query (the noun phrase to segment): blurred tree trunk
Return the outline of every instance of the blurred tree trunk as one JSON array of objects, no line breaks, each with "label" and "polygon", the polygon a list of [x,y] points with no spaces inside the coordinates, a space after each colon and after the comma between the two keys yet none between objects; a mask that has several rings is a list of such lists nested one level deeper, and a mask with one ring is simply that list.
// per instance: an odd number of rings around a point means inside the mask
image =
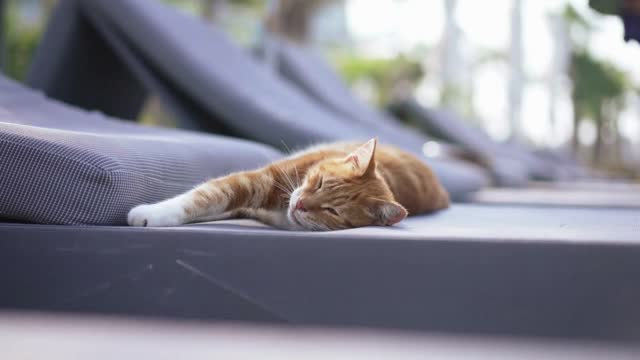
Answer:
[{"label": "blurred tree trunk", "polygon": [[301,43],[305,43],[308,39],[310,23],[316,11],[321,7],[335,0],[278,0],[274,10],[267,20],[266,24],[269,32],[279,34],[291,40]]},{"label": "blurred tree trunk", "polygon": [[524,82],[523,59],[522,32],[522,4],[523,0],[514,0],[513,4],[511,24],[510,64],[510,71],[508,103],[508,117],[511,127],[511,138],[517,140],[523,140],[524,136],[521,126],[522,98]]},{"label": "blurred tree trunk", "polygon": [[572,140],[571,138],[572,144],[572,149],[574,154],[578,154],[580,144],[579,139],[579,130],[581,118],[580,111],[576,105],[576,101],[574,97],[573,102],[573,121]]},{"label": "blurred tree trunk", "polygon": [[613,149],[613,155],[616,162],[619,166],[623,166],[624,162],[623,155],[623,140],[620,131],[619,125],[618,118],[614,118],[612,123]]},{"label": "blurred tree trunk", "polygon": [[222,17],[223,17],[227,14],[228,6],[229,5],[228,0],[201,0],[201,5],[200,12],[201,16],[206,22],[213,23],[218,23]]},{"label": "blurred tree trunk", "polygon": [[596,123],[596,137],[595,142],[593,148],[593,152],[592,159],[595,164],[600,164],[602,160],[603,144],[604,134],[605,130],[605,120],[606,118],[604,106],[602,106],[597,114],[595,119]]},{"label": "blurred tree trunk", "polygon": [[207,21],[212,22],[214,21],[216,16],[215,9],[217,0],[202,0],[201,17]]},{"label": "blurred tree trunk", "polygon": [[43,0],[42,4],[43,8],[43,12],[45,19],[48,19],[56,5],[58,0]]}]

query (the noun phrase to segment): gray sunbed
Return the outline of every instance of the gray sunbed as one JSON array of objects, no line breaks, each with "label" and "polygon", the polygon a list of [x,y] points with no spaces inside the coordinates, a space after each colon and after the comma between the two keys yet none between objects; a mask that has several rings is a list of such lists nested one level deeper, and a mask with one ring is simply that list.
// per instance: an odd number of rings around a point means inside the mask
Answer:
[{"label": "gray sunbed", "polygon": [[[450,112],[425,108],[414,101],[407,101],[402,103],[400,110],[409,112],[423,121],[431,125],[430,130],[438,137],[464,145],[468,149],[487,158],[498,185],[505,187],[529,184],[529,177],[535,179],[568,179],[575,179],[580,175],[585,175],[570,159],[562,158],[558,155],[546,161],[521,146],[514,144],[509,145],[496,143],[484,132],[462,123]],[[277,70],[285,78],[315,99],[334,111],[362,121],[381,123],[392,123],[394,119],[384,113],[374,110],[357,99],[332,69],[317,55],[312,50],[283,40],[271,39],[268,43],[275,58]],[[489,204],[520,204],[560,206],[624,207],[640,207],[640,196],[635,194],[633,186],[625,186],[627,194],[609,194],[608,184],[600,186],[586,186],[574,181],[577,188],[571,189],[564,187],[555,189],[548,185],[543,188],[487,188],[470,195],[466,200]]]},{"label": "gray sunbed", "polygon": [[212,177],[225,175],[231,172],[258,167],[281,157],[282,153],[270,147],[247,141],[218,136],[214,137],[192,132],[141,126],[127,121],[110,118],[96,112],[89,113],[46,98],[42,95],[0,75],[0,217],[43,223],[109,225],[126,224],[127,211],[138,204],[156,202],[183,192]]},{"label": "gray sunbed", "polygon": [[[120,0],[116,1],[82,1],[66,0],[58,7],[34,61],[29,83],[52,97],[77,106],[104,111],[115,116],[133,119],[139,110],[139,88],[157,93],[163,102],[182,122],[195,127],[212,123],[223,133],[254,140],[282,148],[283,144],[292,149],[323,141],[365,139],[378,136],[381,141],[398,145],[421,156],[425,139],[409,131],[357,123],[331,113],[253,60],[249,55],[232,44],[221,32],[155,1]],[[461,161],[426,159],[455,199],[486,186],[489,181],[482,169]],[[90,90],[96,82],[104,85],[92,96]],[[131,97],[124,100],[128,108],[114,100],[129,96],[132,91]]]},{"label": "gray sunbed", "polygon": [[[499,185],[504,186],[523,185],[527,175],[535,179],[568,179],[587,175],[572,160],[558,154],[549,154],[541,156],[517,144],[501,144],[496,142],[480,129],[475,129],[463,123],[451,112],[426,108],[412,99],[394,104],[393,108],[400,115],[406,113],[438,138],[453,142],[487,158]],[[277,38],[270,38],[265,46],[270,46],[269,53],[274,54],[275,67],[284,77],[318,101],[337,112],[362,121],[382,123],[393,123],[398,121],[384,112],[374,110],[356,97],[324,60],[311,49]]]},{"label": "gray sunbed", "polygon": [[274,230],[249,221],[233,221],[166,228],[134,228],[114,225],[123,224],[128,206],[141,201],[153,201],[177,193],[206,177],[256,165],[282,155],[269,148],[244,141],[167,129],[150,128],[72,108],[4,79],[0,83],[0,169],[0,213],[6,222],[0,222],[1,309],[12,309],[238,321],[373,327],[454,332],[469,334],[501,334],[592,339],[632,339],[637,337],[639,290],[635,281],[640,273],[640,246],[637,239],[639,210],[548,209],[511,206],[500,207],[454,204],[452,208],[432,216],[413,217],[396,227],[373,227],[326,233],[288,232]]},{"label": "gray sunbed", "polygon": [[[637,236],[638,210],[546,209],[513,206],[495,207],[456,204],[450,209],[433,216],[414,217],[396,227],[373,227],[326,233],[284,232],[264,227],[252,222],[232,222],[163,228],[134,228],[118,226],[91,226],[86,224],[122,225],[129,201],[151,201],[180,191],[199,178],[250,166],[281,155],[267,147],[243,141],[166,129],[150,129],[56,103],[6,80],[1,87],[4,112],[1,147],[15,151],[32,146],[20,159],[1,151],[0,163],[3,170],[11,164],[13,170],[0,172],[0,183],[25,188],[21,193],[0,185],[0,214],[14,222],[0,222],[1,308],[217,320],[375,327],[475,334],[501,334],[580,339],[621,340],[638,339],[640,251]],[[64,56],[76,58],[77,74],[59,69],[51,83],[62,94],[88,98],[126,110],[128,92],[115,93],[119,73],[79,90],[73,82],[83,80],[87,85],[98,76],[90,72],[90,58],[77,59],[79,54],[50,52],[51,65],[62,66]],[[108,1],[110,7],[135,6],[119,10],[154,19],[171,29],[160,32],[167,36],[180,31],[181,21],[163,23],[164,9],[157,1],[121,1]],[[103,217],[100,210],[113,199],[94,190],[99,184],[115,191],[114,195],[144,193],[145,199],[120,196],[113,216]],[[90,28],[79,28],[68,18],[73,34],[96,46]],[[92,218],[60,222],[59,213],[90,214]],[[168,77],[157,76],[156,68],[145,68],[157,84],[169,84]],[[77,166],[78,171],[59,171],[56,160]],[[154,191],[158,180],[169,186],[165,194]],[[207,68],[211,59],[201,58],[191,65]],[[99,1],[63,2],[63,6],[95,4]],[[99,99],[88,95],[93,91],[114,97]],[[192,96],[179,97],[171,93],[173,99],[187,103]],[[113,66],[107,59],[110,52],[101,52],[104,65]],[[56,47],[46,42],[39,56]],[[85,225],[46,225],[27,222],[81,224]],[[142,26],[148,39],[157,34]],[[185,65],[179,53],[171,61]],[[262,107],[247,99],[247,108]],[[144,176],[145,182],[124,175]],[[66,50],[83,48],[76,42]],[[136,13],[136,6],[151,10]],[[32,202],[21,201],[27,193]],[[33,208],[42,210],[31,218]],[[223,95],[221,87],[212,97]],[[207,36],[199,39],[205,48]],[[241,91],[230,85],[229,92]],[[128,194],[129,186],[139,187]],[[185,77],[197,75],[187,70]],[[70,196],[77,202],[65,203]]]},{"label": "gray sunbed", "polygon": [[[272,38],[266,43],[270,48],[260,50],[274,54],[275,68],[282,76],[319,102],[336,113],[348,117],[353,120],[376,126],[383,126],[398,128],[402,128],[399,122],[390,115],[384,112],[376,110],[358,99],[330,67],[317,55],[310,49],[289,42],[283,39]],[[507,154],[495,154],[486,157],[496,183],[501,186],[525,186],[529,178],[529,169],[521,164],[518,158],[514,158]],[[478,154],[487,155],[471,147],[470,150]]]},{"label": "gray sunbed", "polygon": [[163,228],[146,228],[0,224],[0,250],[2,254],[0,309],[11,309],[195,319],[267,322],[280,324],[350,326],[487,335],[492,334],[602,340],[638,340],[640,289],[636,284],[640,271],[640,244],[637,237],[638,211],[625,210],[605,212],[588,209],[542,209],[456,205],[450,210],[431,217],[411,218],[398,227],[357,229],[328,233],[284,232],[242,221]]},{"label": "gray sunbed", "polygon": [[458,115],[450,111],[426,108],[413,99],[408,99],[396,103],[391,106],[398,114],[408,116],[439,137],[445,138],[455,143],[460,144],[474,151],[490,157],[501,155],[509,155],[525,163],[531,170],[532,178],[539,180],[566,180],[589,177],[588,170],[580,166],[575,161],[559,155],[549,154],[544,156],[531,150],[520,144],[514,143],[498,143],[482,130],[471,126],[460,119]]}]

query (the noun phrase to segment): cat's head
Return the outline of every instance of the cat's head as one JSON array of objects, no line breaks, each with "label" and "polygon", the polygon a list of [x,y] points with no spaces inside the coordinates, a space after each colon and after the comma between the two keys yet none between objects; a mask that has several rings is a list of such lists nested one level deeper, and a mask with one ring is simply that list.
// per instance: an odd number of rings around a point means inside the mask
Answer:
[{"label": "cat's head", "polygon": [[292,193],[287,215],[291,221],[307,230],[333,230],[373,225],[392,225],[402,220],[407,216],[407,212],[394,198],[386,183],[376,171],[375,153],[377,140],[373,138],[345,157],[326,159],[317,163],[307,171],[301,186]]}]

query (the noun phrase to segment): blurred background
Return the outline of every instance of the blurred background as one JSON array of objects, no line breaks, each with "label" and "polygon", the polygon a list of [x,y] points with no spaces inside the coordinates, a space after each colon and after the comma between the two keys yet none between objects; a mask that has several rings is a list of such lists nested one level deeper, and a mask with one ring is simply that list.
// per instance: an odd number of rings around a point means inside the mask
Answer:
[{"label": "blurred background", "polygon": [[[221,27],[238,43],[250,49],[262,41],[265,28],[317,49],[328,59],[361,98],[375,106],[384,107],[395,99],[412,96],[426,105],[451,109],[465,118],[471,125],[483,128],[495,139],[501,141],[518,140],[543,148],[564,149],[596,168],[640,180],[640,44],[623,40],[623,25],[618,17],[602,15],[593,11],[585,0],[281,0],[277,2],[262,0],[157,0],[168,3],[191,15]],[[18,80],[25,79],[31,58],[57,0],[5,0],[0,23],[3,28],[0,59],[5,72]],[[144,122],[171,126],[172,120],[152,98],[140,118]]]}]

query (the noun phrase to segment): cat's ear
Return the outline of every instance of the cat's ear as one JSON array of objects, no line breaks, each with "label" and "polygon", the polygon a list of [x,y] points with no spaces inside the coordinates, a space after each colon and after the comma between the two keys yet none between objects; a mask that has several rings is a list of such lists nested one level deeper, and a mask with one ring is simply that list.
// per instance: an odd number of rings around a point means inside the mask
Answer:
[{"label": "cat's ear", "polygon": [[401,221],[407,217],[408,213],[406,209],[401,205],[394,201],[375,200],[374,205],[374,212],[376,219],[376,225],[390,226],[395,224]]},{"label": "cat's ear", "polygon": [[355,150],[346,157],[345,161],[351,164],[356,171],[356,173],[360,176],[373,173],[375,170],[375,161],[374,157],[377,144],[377,138],[373,138],[362,145]]}]

